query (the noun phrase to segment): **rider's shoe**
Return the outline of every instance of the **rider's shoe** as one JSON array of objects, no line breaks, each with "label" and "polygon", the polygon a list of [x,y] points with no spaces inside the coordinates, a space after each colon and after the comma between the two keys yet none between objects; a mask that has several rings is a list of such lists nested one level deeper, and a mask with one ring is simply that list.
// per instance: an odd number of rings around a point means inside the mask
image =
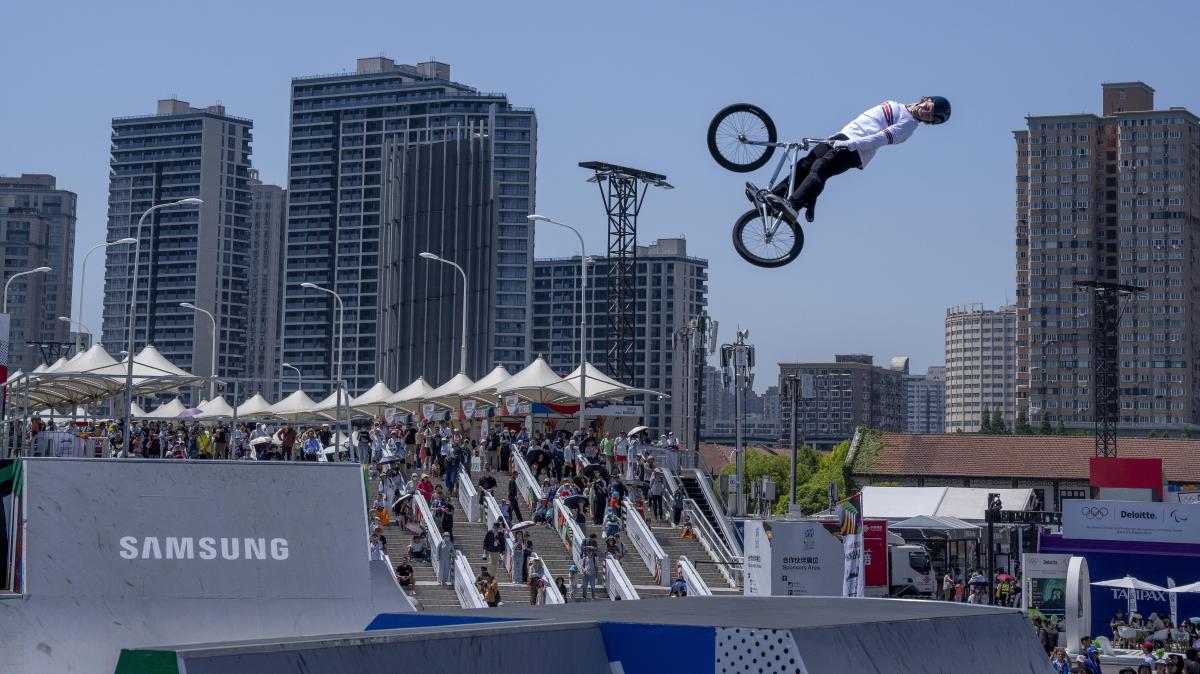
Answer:
[{"label": "rider's shoe", "polygon": [[768,193],[765,197],[766,202],[777,210],[780,216],[790,224],[794,225],[798,225],[797,213],[790,201],[772,193]]},{"label": "rider's shoe", "polygon": [[748,181],[745,184],[745,195],[752,205],[756,205],[765,200],[765,194],[767,191],[760,188]]},{"label": "rider's shoe", "polygon": [[805,218],[808,223],[814,222],[814,210],[815,206],[811,205],[805,209]]}]

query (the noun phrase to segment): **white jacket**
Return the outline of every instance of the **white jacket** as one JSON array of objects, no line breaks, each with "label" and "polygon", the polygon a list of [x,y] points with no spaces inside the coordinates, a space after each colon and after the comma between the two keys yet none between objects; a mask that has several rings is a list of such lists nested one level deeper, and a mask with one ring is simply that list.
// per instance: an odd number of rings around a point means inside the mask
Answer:
[{"label": "white jacket", "polygon": [[860,159],[860,168],[864,168],[870,161],[878,148],[886,145],[902,143],[912,135],[919,123],[903,104],[893,101],[884,102],[864,112],[842,129],[840,133],[848,137],[849,141],[843,141],[841,146],[858,152]]}]

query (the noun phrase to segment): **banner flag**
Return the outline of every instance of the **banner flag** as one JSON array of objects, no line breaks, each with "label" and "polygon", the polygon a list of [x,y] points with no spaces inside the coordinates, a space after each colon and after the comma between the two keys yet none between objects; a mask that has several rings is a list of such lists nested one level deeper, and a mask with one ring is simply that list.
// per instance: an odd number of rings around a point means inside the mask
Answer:
[{"label": "banner flag", "polygon": [[431,403],[426,403],[422,405],[422,410],[423,418],[427,421],[432,421],[434,417],[435,408],[435,404]]},{"label": "banner flag", "polygon": [[863,524],[862,519],[861,492],[839,502],[837,508],[837,515],[840,522],[840,532],[843,538],[843,546],[845,561],[843,591],[843,597],[865,597],[864,571]]}]

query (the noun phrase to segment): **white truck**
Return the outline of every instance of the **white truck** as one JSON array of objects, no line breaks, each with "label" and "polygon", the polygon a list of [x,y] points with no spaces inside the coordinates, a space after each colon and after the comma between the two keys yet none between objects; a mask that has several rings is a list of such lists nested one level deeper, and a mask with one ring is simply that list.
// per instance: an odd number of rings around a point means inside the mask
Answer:
[{"label": "white truck", "polygon": [[888,545],[888,575],[889,581],[888,596],[897,597],[930,596],[934,594],[937,579],[934,579],[929,553],[923,546],[910,544]]}]

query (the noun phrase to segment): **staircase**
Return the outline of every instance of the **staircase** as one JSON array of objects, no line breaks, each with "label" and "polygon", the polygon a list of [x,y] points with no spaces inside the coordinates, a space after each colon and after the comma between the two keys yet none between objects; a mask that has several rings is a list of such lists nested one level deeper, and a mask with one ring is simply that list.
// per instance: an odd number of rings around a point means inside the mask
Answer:
[{"label": "staircase", "polygon": [[648,522],[660,545],[667,554],[671,565],[671,573],[674,573],[675,562],[681,555],[685,556],[691,561],[714,595],[741,595],[742,589],[730,588],[728,582],[718,569],[715,562],[698,540],[685,540],[680,538],[681,528],[672,527],[669,522]]},{"label": "staircase", "polygon": [[714,513],[705,496],[698,477],[691,471],[683,471],[679,477],[680,483],[684,489],[686,497],[695,502],[714,531],[722,532],[721,525],[717,518],[721,515]]}]

